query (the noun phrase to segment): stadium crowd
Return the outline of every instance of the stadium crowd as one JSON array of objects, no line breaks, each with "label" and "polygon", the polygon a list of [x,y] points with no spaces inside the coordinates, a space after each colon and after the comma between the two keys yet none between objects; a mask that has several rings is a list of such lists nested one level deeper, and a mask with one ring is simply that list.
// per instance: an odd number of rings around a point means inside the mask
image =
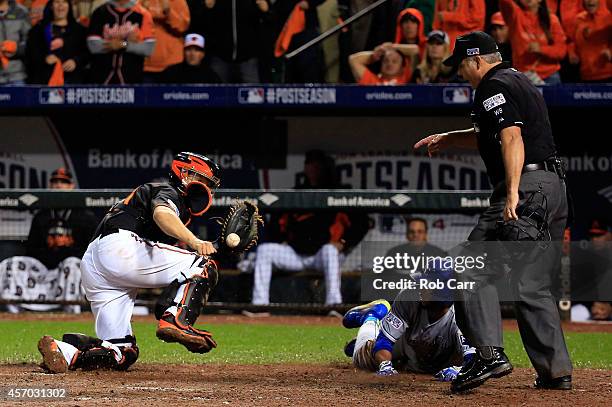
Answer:
[{"label": "stadium crowd", "polygon": [[441,62],[451,53],[456,36],[475,30],[486,30],[495,37],[503,57],[538,84],[557,84],[563,82],[609,82],[612,78],[612,20],[609,0],[390,0],[332,37],[307,49],[284,63],[282,57],[373,3],[372,0],[0,0],[0,85],[45,84],[53,86],[84,83],[110,84],[161,83],[325,83],[351,83],[391,85],[409,83],[439,83],[461,81]]}]

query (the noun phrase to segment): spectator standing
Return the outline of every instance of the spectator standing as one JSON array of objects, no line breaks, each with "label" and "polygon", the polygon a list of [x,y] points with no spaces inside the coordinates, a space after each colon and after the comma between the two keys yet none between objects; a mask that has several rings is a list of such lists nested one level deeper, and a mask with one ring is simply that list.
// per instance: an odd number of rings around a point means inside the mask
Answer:
[{"label": "spectator standing", "polygon": [[260,20],[269,10],[268,0],[205,0],[205,5],[208,10],[209,25],[206,29],[206,35],[210,45],[209,50],[211,58],[211,67],[225,83],[260,83],[258,68],[259,32]]},{"label": "spectator standing", "polygon": [[[412,60],[417,58],[418,52],[418,47],[413,44],[408,45],[387,43],[376,47],[374,51],[364,51],[354,54],[349,57],[349,64],[356,82],[362,85],[400,85],[408,82],[413,70],[407,67],[407,60]],[[371,66],[380,62],[380,73],[376,74]],[[408,76],[406,72],[410,73]]]},{"label": "spectator standing", "polygon": [[447,83],[452,81],[455,77],[453,70],[442,63],[450,54],[450,47],[448,35],[442,31],[434,30],[429,33],[424,53],[421,62],[417,67],[411,81],[419,84],[436,83]]},{"label": "spectator standing", "polygon": [[67,0],[51,0],[47,3],[42,21],[30,30],[26,47],[26,62],[28,70],[28,83],[35,84],[49,84],[55,86],[74,83],[83,83],[84,77],[83,72],[88,60],[88,52],[86,46],[86,29],[77,22],[73,16],[71,3]]},{"label": "spectator standing", "polygon": [[511,45],[509,39],[509,32],[508,27],[505,22],[501,13],[502,12],[495,12],[491,17],[490,23],[489,34],[494,38],[497,45],[499,51],[502,56],[502,60],[511,64],[512,62],[512,50]]},{"label": "spectator standing", "polygon": [[[317,7],[322,4],[326,0],[291,0],[293,1],[277,2],[274,6],[274,11],[285,23],[281,36],[286,32],[285,27],[289,24],[294,24],[295,18],[299,18],[295,14],[303,14],[303,28],[300,32],[295,32],[291,37],[287,50],[292,51],[298,48],[319,35],[319,19],[317,11]],[[286,67],[286,82],[295,83],[319,83],[324,82],[324,62],[323,51],[319,43],[307,49],[287,62]]]},{"label": "spectator standing", "polygon": [[[576,18],[579,13],[585,10],[583,4],[583,0],[559,0],[558,13],[550,7],[550,1],[547,5],[549,6],[549,12],[552,14],[558,15],[562,26],[570,44],[573,40],[573,36],[576,30]],[[606,0],[602,0],[603,4]]]},{"label": "spectator standing", "polygon": [[184,58],[183,62],[171,66],[166,69],[161,76],[162,83],[179,84],[218,83],[222,83],[217,74],[209,67],[205,59],[205,41],[204,37],[198,34],[192,33],[185,36],[184,47]]},{"label": "spectator standing", "polygon": [[30,24],[27,9],[14,1],[16,0],[0,0],[0,85],[20,85],[25,83],[26,75],[26,68],[23,60],[28,32],[30,29]]},{"label": "spectator standing", "polygon": [[436,0],[436,13],[434,19],[433,28],[439,30],[446,32],[449,37],[451,48],[453,51],[456,38],[461,35],[474,31],[484,29],[486,8],[484,0]]},{"label": "spectator standing", "polygon": [[142,0],[141,5],[149,11],[153,19],[153,29],[155,40],[155,46],[152,54],[145,59],[144,69],[145,73],[145,82],[154,83],[161,72],[166,68],[171,65],[177,64],[183,61],[183,50],[184,34],[188,28],[190,23],[190,17],[188,5],[185,0]]},{"label": "spectator standing", "polygon": [[499,4],[504,20],[508,26],[512,48],[512,61],[515,68],[523,72],[536,84],[556,85],[561,83],[559,72],[560,62],[566,55],[566,37],[558,18],[549,12],[545,1],[539,0],[519,0],[519,4],[514,0],[500,0]]},{"label": "spectator standing", "polygon": [[141,83],[143,78],[144,58],[152,54],[155,44],[155,39],[153,35],[153,23],[151,14],[134,0],[110,0],[94,11],[91,19],[87,41],[88,48],[92,54],[91,69],[92,82],[102,84],[122,84]]},{"label": "spectator standing", "polygon": [[585,11],[580,12],[576,17],[574,43],[569,48],[569,59],[571,64],[579,64],[580,70],[580,80],[586,82],[609,82],[612,78],[612,55],[611,51],[612,37],[612,18],[611,14],[603,0],[584,0]]}]

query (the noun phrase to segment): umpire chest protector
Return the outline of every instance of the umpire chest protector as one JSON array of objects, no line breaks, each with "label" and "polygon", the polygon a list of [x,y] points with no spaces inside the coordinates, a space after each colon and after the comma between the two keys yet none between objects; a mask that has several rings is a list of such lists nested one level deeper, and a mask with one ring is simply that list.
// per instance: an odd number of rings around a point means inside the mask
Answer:
[{"label": "umpire chest protector", "polygon": [[556,149],[552,135],[548,113],[545,102],[539,89],[535,87],[525,75],[503,63],[495,66],[486,73],[475,92],[475,96],[471,116],[476,133],[479,152],[485,164],[491,184],[495,186],[506,178],[501,150],[500,132],[505,128],[515,126],[520,127],[525,151],[525,165],[540,163],[555,155]]}]

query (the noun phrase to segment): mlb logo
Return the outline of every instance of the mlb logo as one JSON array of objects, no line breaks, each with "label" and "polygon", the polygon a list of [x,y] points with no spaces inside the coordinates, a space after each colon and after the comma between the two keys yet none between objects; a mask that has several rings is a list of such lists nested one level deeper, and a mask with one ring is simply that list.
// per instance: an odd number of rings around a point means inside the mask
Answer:
[{"label": "mlb logo", "polygon": [[239,88],[238,99],[239,103],[244,104],[260,104],[264,103],[264,88]]},{"label": "mlb logo", "polygon": [[467,56],[480,55],[479,48],[470,48],[468,49],[467,50]]},{"label": "mlb logo", "polygon": [[64,104],[65,100],[65,93],[64,89],[60,88],[48,88],[44,89],[40,89],[39,94],[39,103],[44,104]]},{"label": "mlb logo", "polygon": [[470,102],[470,89],[466,87],[450,87],[443,89],[443,102],[447,104],[465,104]]}]

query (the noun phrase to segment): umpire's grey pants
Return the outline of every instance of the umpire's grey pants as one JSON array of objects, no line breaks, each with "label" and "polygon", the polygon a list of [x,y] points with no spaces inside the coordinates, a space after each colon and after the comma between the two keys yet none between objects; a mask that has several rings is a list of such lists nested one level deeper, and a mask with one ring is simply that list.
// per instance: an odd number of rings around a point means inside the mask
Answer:
[{"label": "umpire's grey pants", "polygon": [[[561,327],[558,309],[550,290],[552,273],[557,271],[561,253],[555,250],[548,250],[545,254],[547,259],[512,269],[507,277],[514,300],[516,316],[522,340],[526,351],[539,377],[546,380],[572,374],[572,367]],[[473,347],[490,346],[503,347],[502,325],[498,294],[494,282],[505,275],[501,269],[494,267],[482,273],[472,273],[461,278],[477,282],[475,290],[465,290],[458,293],[458,300],[455,305],[457,323]],[[522,203],[534,192],[541,190],[547,198],[548,222],[552,240],[558,242],[562,241],[568,214],[568,208],[565,183],[554,173],[539,170],[523,174],[520,181],[519,194]],[[496,240],[496,222],[503,218],[506,196],[506,183],[502,182],[495,187],[490,199],[490,206],[480,217],[478,223],[467,239],[472,242]]]}]

